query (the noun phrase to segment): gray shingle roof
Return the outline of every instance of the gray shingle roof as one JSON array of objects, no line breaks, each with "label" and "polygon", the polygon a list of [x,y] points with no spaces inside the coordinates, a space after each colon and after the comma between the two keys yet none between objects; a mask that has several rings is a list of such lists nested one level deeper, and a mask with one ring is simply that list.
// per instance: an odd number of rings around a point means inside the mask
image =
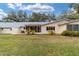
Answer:
[{"label": "gray shingle roof", "polygon": [[0,27],[18,27],[28,25],[42,25],[50,22],[0,22]]}]

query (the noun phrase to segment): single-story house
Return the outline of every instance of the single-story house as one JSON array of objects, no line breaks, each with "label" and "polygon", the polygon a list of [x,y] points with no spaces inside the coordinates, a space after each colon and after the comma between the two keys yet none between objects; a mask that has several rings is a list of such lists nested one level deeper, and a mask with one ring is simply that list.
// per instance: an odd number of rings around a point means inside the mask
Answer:
[{"label": "single-story house", "polygon": [[64,19],[62,20],[58,20],[51,22],[0,22],[0,34],[24,34],[28,32],[26,30],[30,28],[30,30],[34,30],[35,32],[35,34],[48,34],[49,29],[50,30],[53,31],[57,34],[61,34],[62,32],[66,30],[70,30],[79,31],[79,19],[73,20],[68,19]]}]

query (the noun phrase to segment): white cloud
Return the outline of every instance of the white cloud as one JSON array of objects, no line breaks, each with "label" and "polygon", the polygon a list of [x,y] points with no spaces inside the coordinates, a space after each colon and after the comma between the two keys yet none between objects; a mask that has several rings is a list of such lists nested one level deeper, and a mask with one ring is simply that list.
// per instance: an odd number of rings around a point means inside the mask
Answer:
[{"label": "white cloud", "polygon": [[20,10],[29,10],[35,12],[45,12],[54,11],[54,7],[48,5],[44,5],[43,3],[43,5],[39,3],[37,3],[33,5],[26,5],[28,6],[21,4],[23,3],[10,3],[9,2],[8,7],[12,9],[17,9],[18,8]]},{"label": "white cloud", "polygon": [[22,3],[16,3],[15,6],[17,7],[21,7],[22,5]]},{"label": "white cloud", "polygon": [[38,3],[34,5],[29,5],[24,9],[30,10],[34,12],[43,12],[54,11],[54,7],[48,5],[44,5],[43,3],[43,5]]},{"label": "white cloud", "polygon": [[1,8],[0,10],[0,20],[2,20],[2,18],[7,16],[7,12],[6,14]]},{"label": "white cloud", "polygon": [[23,5],[20,3],[10,3],[9,2],[8,7],[12,9],[16,9],[17,7],[21,7]]},{"label": "white cloud", "polygon": [[14,9],[15,9],[15,5],[11,3],[9,3],[8,6],[9,8]]},{"label": "white cloud", "polygon": [[24,5],[23,5],[19,7],[19,10],[26,10],[26,6]]}]

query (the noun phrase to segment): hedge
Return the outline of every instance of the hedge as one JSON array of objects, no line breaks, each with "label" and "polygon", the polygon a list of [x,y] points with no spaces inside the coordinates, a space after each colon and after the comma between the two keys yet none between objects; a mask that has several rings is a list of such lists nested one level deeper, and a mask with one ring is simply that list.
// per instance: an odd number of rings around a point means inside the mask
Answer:
[{"label": "hedge", "polygon": [[63,31],[61,35],[66,36],[79,36],[79,31],[71,31],[65,30],[67,31]]}]

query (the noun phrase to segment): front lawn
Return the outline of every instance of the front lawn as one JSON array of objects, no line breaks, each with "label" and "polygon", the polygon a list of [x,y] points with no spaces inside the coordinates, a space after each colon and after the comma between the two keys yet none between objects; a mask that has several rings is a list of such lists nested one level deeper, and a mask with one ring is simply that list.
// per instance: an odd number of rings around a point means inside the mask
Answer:
[{"label": "front lawn", "polygon": [[58,36],[44,35],[0,35],[0,55],[4,55],[2,56],[7,55],[9,56],[10,55],[14,56],[12,55],[19,56],[17,55],[22,56],[56,56],[63,55],[61,56],[67,55],[67,56],[71,55],[69,56],[74,55],[72,56],[78,55],[79,57],[79,37],[70,37]]}]

